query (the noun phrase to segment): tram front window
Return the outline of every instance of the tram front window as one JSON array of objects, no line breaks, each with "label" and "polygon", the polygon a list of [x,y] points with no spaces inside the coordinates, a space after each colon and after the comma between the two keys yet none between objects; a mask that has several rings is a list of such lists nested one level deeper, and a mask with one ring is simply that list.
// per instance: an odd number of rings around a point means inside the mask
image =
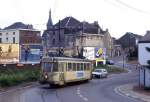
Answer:
[{"label": "tram front window", "polygon": [[46,72],[51,72],[52,67],[52,63],[43,63],[43,71]]}]

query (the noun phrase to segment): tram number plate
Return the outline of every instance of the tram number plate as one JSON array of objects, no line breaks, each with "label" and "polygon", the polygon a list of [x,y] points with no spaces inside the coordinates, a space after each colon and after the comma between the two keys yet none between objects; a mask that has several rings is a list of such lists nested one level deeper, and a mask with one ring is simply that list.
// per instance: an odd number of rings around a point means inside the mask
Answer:
[{"label": "tram number plate", "polygon": [[77,78],[79,78],[84,76],[84,72],[82,71],[78,71],[77,73],[76,71]]}]

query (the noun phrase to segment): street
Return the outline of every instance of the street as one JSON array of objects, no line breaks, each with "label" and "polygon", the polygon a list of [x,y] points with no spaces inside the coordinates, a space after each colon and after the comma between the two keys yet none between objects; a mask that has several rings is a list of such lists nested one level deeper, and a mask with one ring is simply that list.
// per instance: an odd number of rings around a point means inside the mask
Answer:
[{"label": "street", "polygon": [[[70,84],[64,87],[58,88],[51,88],[47,85],[41,85],[34,87],[24,89],[0,94],[0,102],[142,102],[119,94],[115,89],[117,87],[124,84],[133,83],[137,83],[138,85],[138,71],[134,69],[134,70],[129,73],[126,73],[109,75],[108,78],[98,79],[94,79],[90,81],[87,83],[76,84],[70,85]],[[130,68],[131,70],[131,66],[130,64]]]}]

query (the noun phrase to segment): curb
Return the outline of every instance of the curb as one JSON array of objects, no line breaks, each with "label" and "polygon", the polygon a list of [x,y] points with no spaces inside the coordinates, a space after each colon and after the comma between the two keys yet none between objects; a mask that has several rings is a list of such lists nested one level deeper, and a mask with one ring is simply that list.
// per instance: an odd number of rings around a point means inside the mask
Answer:
[{"label": "curb", "polygon": [[122,86],[118,86],[120,87],[116,87],[114,90],[115,92],[116,93],[122,96],[127,96],[125,97],[131,98],[137,100],[139,100],[145,102],[150,102],[150,101],[148,101],[143,98],[139,98],[138,96],[130,94],[130,93],[125,92],[122,90],[121,89]]},{"label": "curb", "polygon": [[26,83],[19,86],[19,85],[15,87],[11,87],[10,89],[0,89],[0,95],[9,93],[19,91],[17,90],[21,90],[33,87],[38,86],[40,85],[36,82],[32,82],[30,83]]}]

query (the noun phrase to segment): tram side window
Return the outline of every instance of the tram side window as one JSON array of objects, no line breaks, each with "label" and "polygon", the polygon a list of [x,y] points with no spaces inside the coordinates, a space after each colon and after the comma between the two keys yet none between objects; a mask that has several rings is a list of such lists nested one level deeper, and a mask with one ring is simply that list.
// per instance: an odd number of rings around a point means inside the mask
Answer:
[{"label": "tram side window", "polygon": [[72,64],[70,63],[68,63],[68,71],[72,71]]},{"label": "tram side window", "polygon": [[76,71],[76,63],[73,63],[73,71]]},{"label": "tram side window", "polygon": [[80,63],[77,63],[77,71],[80,71],[81,70]]},{"label": "tram side window", "polygon": [[58,63],[56,62],[54,62],[53,67],[53,71],[56,72],[58,71]]},{"label": "tram side window", "polygon": [[87,70],[87,65],[88,64],[84,63],[84,70]]},{"label": "tram side window", "polygon": [[90,64],[88,62],[87,64],[87,70],[91,69],[90,68]]},{"label": "tram side window", "polygon": [[84,66],[83,65],[85,64],[81,63],[81,70],[83,71],[84,70]]}]

